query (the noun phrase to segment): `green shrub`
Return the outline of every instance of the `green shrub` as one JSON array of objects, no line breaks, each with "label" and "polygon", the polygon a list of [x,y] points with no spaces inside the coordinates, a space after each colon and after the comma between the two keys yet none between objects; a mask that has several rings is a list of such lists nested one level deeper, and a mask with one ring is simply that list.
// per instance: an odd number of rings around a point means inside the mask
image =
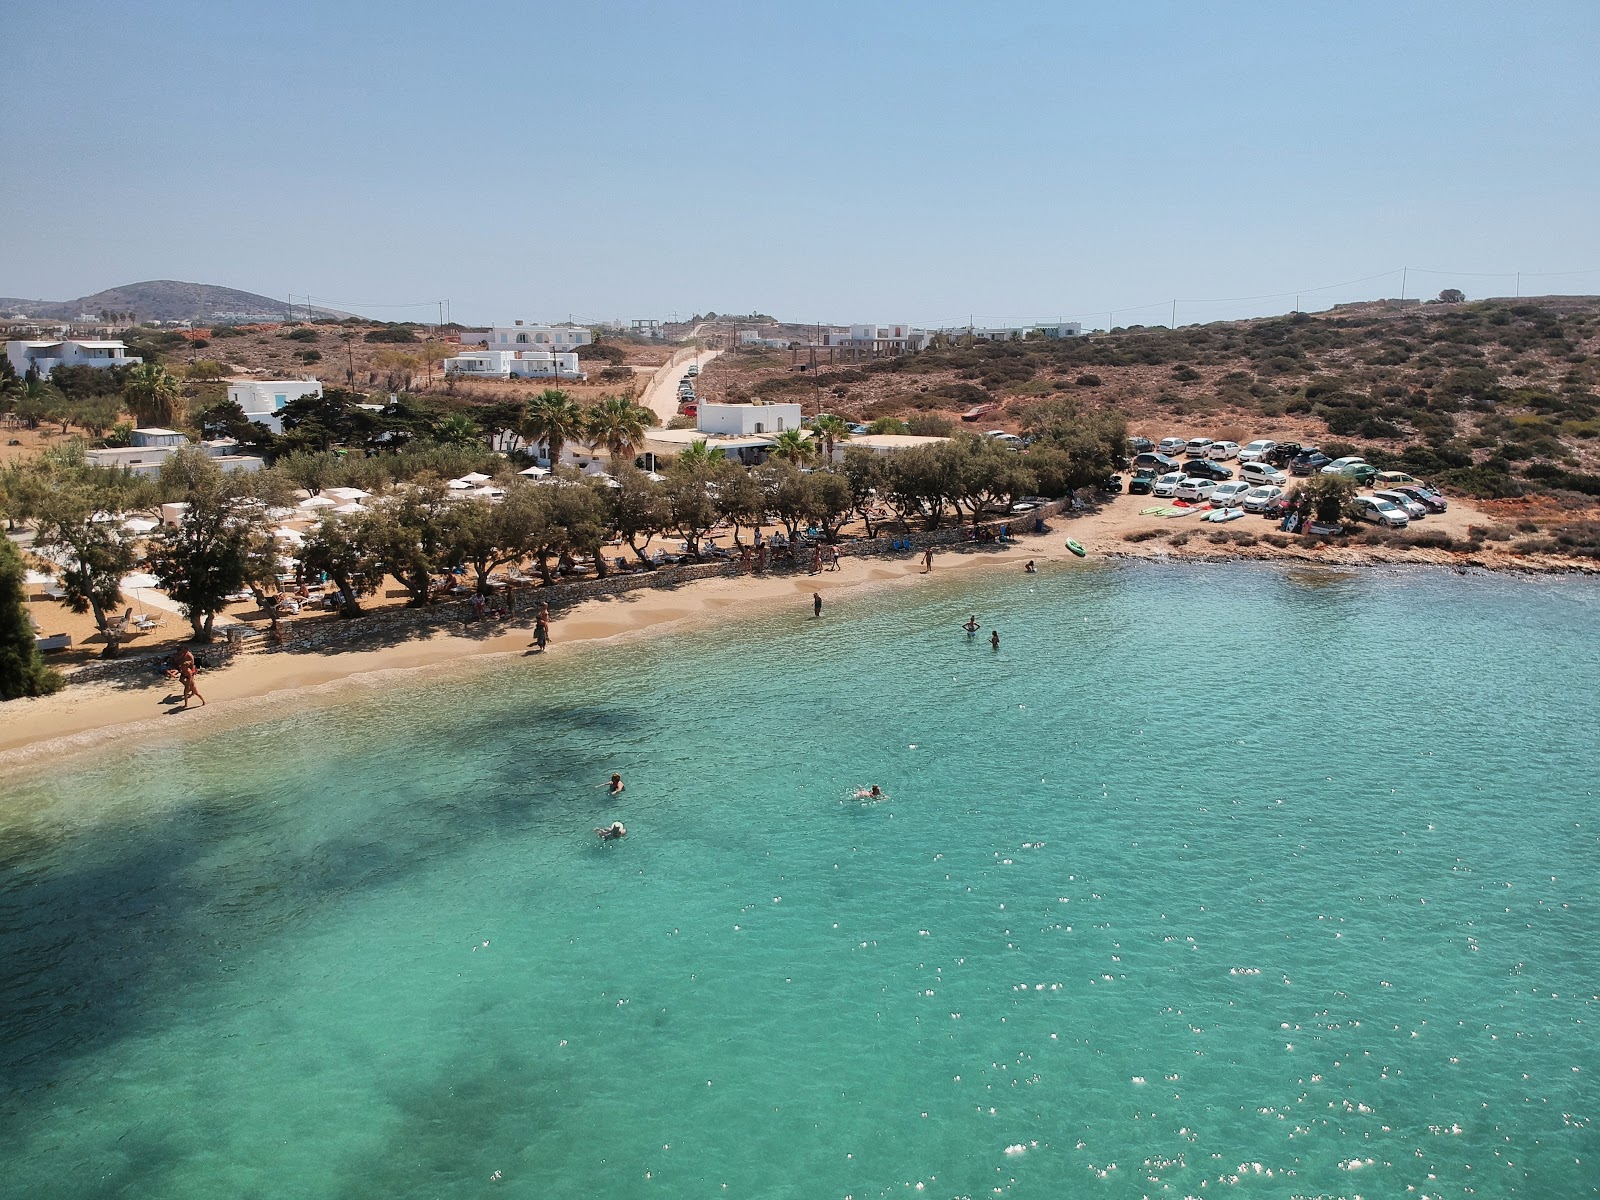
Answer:
[{"label": "green shrub", "polygon": [[1122,536],[1125,541],[1132,543],[1140,543],[1166,536],[1170,531],[1159,528],[1128,530]]}]

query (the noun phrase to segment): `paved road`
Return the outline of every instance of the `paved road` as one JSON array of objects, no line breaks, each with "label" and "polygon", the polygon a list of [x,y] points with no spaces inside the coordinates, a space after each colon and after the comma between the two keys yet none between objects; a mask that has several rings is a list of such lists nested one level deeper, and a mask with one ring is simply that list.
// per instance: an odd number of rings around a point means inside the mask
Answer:
[{"label": "paved road", "polygon": [[691,363],[698,363],[701,369],[721,354],[720,350],[697,350],[687,346],[675,354],[669,362],[657,370],[643,393],[639,403],[653,411],[664,427],[678,412],[677,385]]}]

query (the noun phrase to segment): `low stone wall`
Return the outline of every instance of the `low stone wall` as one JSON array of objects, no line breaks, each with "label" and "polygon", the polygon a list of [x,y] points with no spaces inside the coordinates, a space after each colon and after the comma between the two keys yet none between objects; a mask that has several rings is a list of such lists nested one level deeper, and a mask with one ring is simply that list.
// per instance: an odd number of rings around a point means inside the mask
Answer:
[{"label": "low stone wall", "polygon": [[[973,544],[973,526],[968,522],[932,530],[921,530],[908,533],[895,532],[870,539],[861,539],[843,544],[843,549],[847,556],[893,556],[920,552],[930,547],[947,547]],[[996,533],[1005,525],[1012,536],[1033,533],[1036,520],[1046,520],[1069,508],[1072,502],[1070,497],[1048,502],[1026,513],[1007,515],[982,522],[975,528]],[[903,548],[896,550],[892,544],[898,540]],[[903,547],[906,541],[912,543],[910,552]]]}]

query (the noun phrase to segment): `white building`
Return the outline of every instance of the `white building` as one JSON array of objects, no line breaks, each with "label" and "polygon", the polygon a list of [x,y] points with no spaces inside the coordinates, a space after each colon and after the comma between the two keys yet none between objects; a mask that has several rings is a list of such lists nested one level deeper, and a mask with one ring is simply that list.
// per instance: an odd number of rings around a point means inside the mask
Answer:
[{"label": "white building", "polygon": [[463,332],[460,339],[463,345],[482,345],[491,350],[514,350],[524,347],[552,352],[575,351],[579,346],[592,344],[594,340],[592,329],[569,325],[530,325],[518,319],[512,326],[495,326],[486,331]]},{"label": "white building", "polygon": [[281,411],[288,403],[306,396],[320,397],[323,393],[322,383],[314,380],[284,380],[244,381],[230,383],[227,393],[229,400],[238,404],[248,420],[265,426],[276,434],[282,434]]},{"label": "white building", "polygon": [[802,428],[803,421],[802,406],[797,403],[770,403],[730,404],[700,403],[697,410],[696,429],[703,434],[740,437],[752,435],[773,434]]},{"label": "white building", "polygon": [[952,327],[939,331],[955,342],[967,338],[977,341],[1002,342],[1025,339],[1032,335],[1053,339],[1082,336],[1082,325],[1075,322],[1057,322],[1053,323],[1013,327]]},{"label": "white building", "polygon": [[926,348],[931,338],[929,331],[902,324],[864,324],[851,326],[846,333],[827,332],[824,336],[824,345],[869,353],[880,356],[892,356],[919,351]]},{"label": "white building", "polygon": [[466,352],[444,360],[443,369],[446,374],[475,378],[547,378],[585,380],[588,374],[582,370],[576,353],[559,353],[531,350],[505,350],[491,348]]},{"label": "white building", "polygon": [[68,339],[56,341],[7,341],[7,355],[18,376],[25,376],[30,369],[37,369],[40,378],[47,379],[57,366],[88,366],[102,368],[134,365],[142,362],[142,358],[128,355],[126,344],[120,340],[81,340]]},{"label": "white building", "polygon": [[901,434],[867,434],[854,436],[847,441],[838,441],[834,443],[832,460],[837,463],[843,463],[847,446],[867,449],[880,456],[891,454],[918,446],[934,445],[951,440],[942,436],[905,435]]},{"label": "white building", "polygon": [[630,331],[634,336],[654,340],[663,340],[666,336],[665,326],[657,319],[635,319],[630,322]]},{"label": "white building", "polygon": [[[101,467],[126,469],[136,476],[153,477],[158,475],[162,464],[181,447],[191,443],[181,432],[161,428],[147,427],[132,431],[130,446],[86,450],[86,458],[90,464]],[[224,472],[259,471],[265,466],[261,457],[234,453],[238,444],[229,438],[201,444],[205,453],[215,461]]]},{"label": "white building", "polygon": [[756,330],[740,330],[737,334],[737,343],[740,347],[751,348],[788,349],[792,344],[791,338],[773,337],[766,336]]}]

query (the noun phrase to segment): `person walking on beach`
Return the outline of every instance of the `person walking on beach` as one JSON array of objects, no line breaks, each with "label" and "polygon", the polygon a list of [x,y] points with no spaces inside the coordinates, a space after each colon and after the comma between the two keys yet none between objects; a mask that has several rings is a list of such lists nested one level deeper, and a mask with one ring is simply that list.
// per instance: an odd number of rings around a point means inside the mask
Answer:
[{"label": "person walking on beach", "polygon": [[541,601],[536,620],[534,643],[542,653],[547,647],[549,639],[549,626],[550,616],[548,603]]},{"label": "person walking on beach", "polygon": [[932,571],[933,567],[934,551],[933,547],[929,546],[925,550],[923,558],[924,566],[924,573],[928,573]]},{"label": "person walking on beach", "polygon": [[197,699],[202,707],[206,705],[206,700],[198,691],[196,682],[197,670],[193,657],[186,651],[187,661],[184,665],[180,666],[179,675],[183,690],[183,709],[188,710],[191,697]]},{"label": "person walking on beach", "polygon": [[819,592],[813,592],[813,601],[814,617],[820,618],[823,606],[823,601]]},{"label": "person walking on beach", "polygon": [[819,545],[813,547],[811,574],[819,573],[822,569],[823,552],[821,546]]}]

